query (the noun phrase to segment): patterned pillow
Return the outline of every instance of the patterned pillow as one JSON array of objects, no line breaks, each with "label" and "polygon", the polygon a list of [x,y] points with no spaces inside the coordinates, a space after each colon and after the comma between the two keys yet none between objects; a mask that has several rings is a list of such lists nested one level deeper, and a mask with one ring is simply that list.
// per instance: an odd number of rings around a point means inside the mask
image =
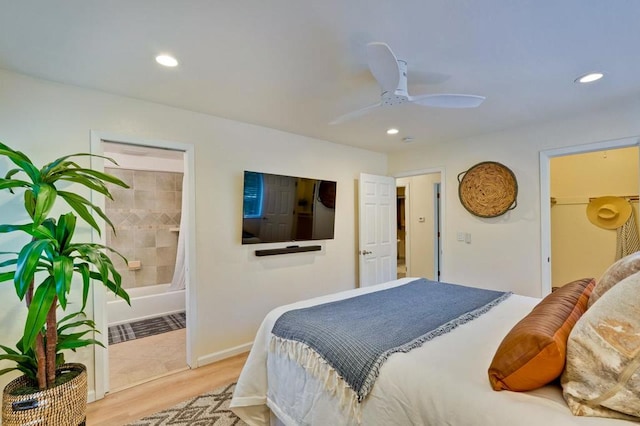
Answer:
[{"label": "patterned pillow", "polygon": [[620,281],[633,274],[640,271],[640,251],[629,255],[617,261],[609,267],[599,279],[590,297],[588,304],[589,308],[606,292]]},{"label": "patterned pillow", "polygon": [[503,340],[494,357],[488,372],[491,385],[494,390],[526,391],[538,388],[554,380],[560,376],[565,365],[566,343],[571,330],[586,309],[589,296],[595,284],[595,279],[587,278],[567,284],[545,297],[529,314],[516,324]]},{"label": "patterned pillow", "polygon": [[640,273],[636,273],[619,282],[602,296],[580,319],[570,335],[567,347],[567,365],[561,379],[564,397],[574,415],[606,417],[640,421]]}]

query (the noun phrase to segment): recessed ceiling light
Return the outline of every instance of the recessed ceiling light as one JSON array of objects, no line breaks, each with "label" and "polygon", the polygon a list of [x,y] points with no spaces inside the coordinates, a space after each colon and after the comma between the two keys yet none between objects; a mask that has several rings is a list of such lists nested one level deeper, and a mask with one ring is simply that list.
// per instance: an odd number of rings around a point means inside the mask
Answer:
[{"label": "recessed ceiling light", "polygon": [[173,57],[169,55],[158,55],[160,56],[156,56],[155,60],[160,64],[167,67],[174,67],[178,65],[178,61]]},{"label": "recessed ceiling light", "polygon": [[593,72],[581,76],[575,79],[574,82],[579,83],[589,83],[594,82],[603,78],[604,74],[601,72]]},{"label": "recessed ceiling light", "polygon": [[390,128],[385,132],[390,135],[394,135],[399,133],[399,130],[395,128]]}]

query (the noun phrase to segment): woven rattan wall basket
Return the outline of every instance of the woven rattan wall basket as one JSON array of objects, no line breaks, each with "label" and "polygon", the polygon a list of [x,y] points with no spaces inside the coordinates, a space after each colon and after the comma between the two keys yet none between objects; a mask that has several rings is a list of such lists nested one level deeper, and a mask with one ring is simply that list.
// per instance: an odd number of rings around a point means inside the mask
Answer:
[{"label": "woven rattan wall basket", "polygon": [[481,217],[488,218],[499,216],[517,207],[517,194],[518,190],[517,183],[514,173],[507,167],[500,163],[488,161],[476,164],[466,171],[458,175],[459,186],[458,191],[460,200],[465,209],[474,215]]}]

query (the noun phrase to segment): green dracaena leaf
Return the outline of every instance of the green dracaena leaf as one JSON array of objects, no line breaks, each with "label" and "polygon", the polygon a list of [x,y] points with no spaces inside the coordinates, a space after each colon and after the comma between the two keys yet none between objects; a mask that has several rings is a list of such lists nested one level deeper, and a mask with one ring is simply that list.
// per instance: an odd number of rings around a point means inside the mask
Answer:
[{"label": "green dracaena leaf", "polygon": [[102,347],[105,347],[101,342],[94,339],[82,339],[78,340],[71,340],[65,341],[59,345],[59,349],[62,350],[69,349],[73,350],[78,348],[87,346],[92,345],[98,345]]},{"label": "green dracaena leaf", "polygon": [[129,296],[127,292],[120,286],[110,280],[103,281],[99,273],[91,272],[91,278],[101,281],[106,287],[119,297],[126,301],[130,305],[131,305]]},{"label": "green dracaena leaf", "polygon": [[13,349],[3,345],[0,345],[0,348],[6,352],[8,354],[19,354],[18,352]]},{"label": "green dracaena leaf", "polygon": [[85,262],[80,264],[76,265],[76,270],[80,271],[83,281],[83,287],[82,304],[81,311],[84,311],[87,303],[90,286],[90,271],[88,266]]},{"label": "green dracaena leaf", "polygon": [[66,340],[77,340],[81,338],[87,334],[88,333],[92,332],[93,330],[89,328],[89,329],[79,332],[72,333],[66,334],[65,333],[59,334],[59,342],[63,342]]},{"label": "green dracaena leaf", "polygon": [[53,174],[65,169],[73,168],[78,169],[82,169],[79,165],[71,161],[66,161],[71,158],[78,157],[82,157],[101,158],[106,160],[115,165],[119,164],[112,158],[101,155],[89,153],[74,153],[76,154],[67,155],[59,158],[48,164],[43,167],[42,172],[43,174],[48,175]]},{"label": "green dracaena leaf", "polygon": [[21,231],[26,233],[32,236],[37,239],[54,239],[53,234],[45,226],[41,225],[34,227],[34,224],[15,225],[7,224],[2,224],[0,227],[0,233],[5,233],[17,231]]},{"label": "green dracaena leaf", "polygon": [[86,206],[88,206],[95,209],[95,206],[83,197],[76,194],[64,191],[58,191],[58,195],[61,196],[78,215],[94,229],[98,232],[99,236],[102,233],[97,223],[89,211]]},{"label": "green dracaena leaf", "polygon": [[91,245],[85,245],[75,245],[74,247],[82,256],[83,260],[85,260],[96,268],[101,276],[104,280],[108,279],[109,273],[109,264],[105,261],[105,257],[110,263],[110,259],[106,256],[98,249],[97,249]]},{"label": "green dracaena leaf", "polygon": [[60,305],[64,311],[67,305],[67,294],[70,290],[73,273],[73,264],[72,260],[64,256],[60,256],[53,259],[53,277],[55,281],[56,293],[60,302]]},{"label": "green dracaena leaf", "polygon": [[24,191],[24,203],[25,209],[33,221],[35,215],[36,205],[36,198],[32,189],[31,189]]},{"label": "green dracaena leaf", "polygon": [[63,172],[64,174],[69,175],[81,176],[87,179],[90,179],[96,181],[106,182],[125,188],[129,188],[128,184],[120,179],[112,175],[95,170],[91,169],[77,169]]},{"label": "green dracaena leaf", "polygon": [[61,215],[58,221],[56,228],[56,239],[59,243],[61,252],[62,250],[63,252],[70,243],[76,228],[76,216],[71,213],[66,213],[68,214]]},{"label": "green dracaena leaf", "polygon": [[58,320],[58,324],[59,326],[64,323],[70,320],[79,316],[83,316],[84,317],[86,316],[84,312],[82,311],[77,311],[79,312],[74,312],[69,314],[62,318],[63,319]]},{"label": "green dracaena leaf", "polygon": [[84,326],[91,328],[92,331],[96,331],[95,328],[95,322],[94,322],[90,320],[83,320],[65,324],[65,325],[58,328],[58,335],[62,335],[64,331],[68,329],[73,328]]},{"label": "green dracaena leaf", "polygon": [[36,167],[34,166],[32,162],[26,155],[19,151],[16,151],[4,144],[0,142],[0,156],[5,156],[27,174],[33,183],[38,182],[40,178],[40,173]]},{"label": "green dracaena leaf", "polygon": [[[21,172],[22,170],[23,169],[15,168],[14,169],[8,170],[6,174],[5,175],[5,179],[10,180],[11,180],[13,176]],[[25,183],[29,184],[26,182],[25,182]]]},{"label": "green dracaena leaf", "polygon": [[18,370],[18,368],[16,367],[10,367],[12,368],[7,368],[0,370],[0,376],[13,371]]},{"label": "green dracaena leaf", "polygon": [[55,203],[57,192],[54,186],[46,183],[41,183],[34,185],[33,190],[36,202],[35,206],[34,217],[33,219],[35,224],[39,225],[44,221]]},{"label": "green dracaena leaf", "polygon": [[27,355],[19,354],[0,354],[0,360],[7,360],[12,361],[18,363],[22,363],[27,362],[31,359]]},{"label": "green dracaena leaf", "polygon": [[42,253],[49,244],[49,240],[34,240],[24,246],[19,254],[14,280],[16,291],[20,299],[22,300],[32,280],[33,280],[36,269],[40,261]]},{"label": "green dracaena leaf", "polygon": [[90,178],[85,177],[85,176],[67,173],[63,176],[59,178],[59,180],[71,182],[83,185],[84,186],[99,193],[104,195],[113,201],[113,198],[110,192],[104,183],[96,179]]},{"label": "green dracaena leaf", "polygon": [[24,187],[29,187],[32,185],[28,182],[19,180],[4,179],[0,179],[0,189],[10,189]]},{"label": "green dracaena leaf", "polygon": [[75,163],[67,160],[76,156],[80,156],[82,154],[73,154],[61,157],[45,165],[41,170],[41,174],[47,179],[51,179],[52,175],[60,171],[63,171],[70,168],[78,168],[79,166]]},{"label": "green dracaena leaf", "polygon": [[34,344],[36,338],[45,325],[48,313],[50,309],[54,304],[56,293],[55,282],[53,277],[47,277],[43,283],[37,286],[30,306],[29,307],[23,335],[22,343],[24,348],[31,348]]},{"label": "green dracaena leaf", "polygon": [[10,272],[6,272],[0,273],[0,282],[10,281],[13,280],[14,276],[15,273],[12,271]]}]

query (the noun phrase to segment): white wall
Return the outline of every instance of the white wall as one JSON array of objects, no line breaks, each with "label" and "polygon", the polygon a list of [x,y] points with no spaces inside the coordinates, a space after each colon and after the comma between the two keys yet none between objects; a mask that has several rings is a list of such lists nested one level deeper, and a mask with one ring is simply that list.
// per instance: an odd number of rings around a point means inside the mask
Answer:
[{"label": "white wall", "polygon": [[[632,99],[627,103],[579,117],[567,118],[542,125],[516,129],[509,129],[502,132],[434,145],[419,146],[419,141],[414,142],[411,150],[391,154],[389,158],[390,175],[433,167],[445,167],[446,191],[444,198],[446,215],[443,219],[444,236],[442,281],[513,291],[519,294],[534,296],[541,296],[541,233],[540,210],[539,153],[544,150],[640,135],[640,99]],[[519,188],[517,208],[500,217],[487,219],[476,217],[467,212],[459,201],[457,175],[479,162],[488,160],[497,161],[506,165],[515,173]],[[472,238],[471,244],[456,241],[456,231],[469,232]]]},{"label": "white wall", "polygon": [[[197,259],[196,281],[198,300],[198,315],[194,325],[196,338],[194,350],[197,358],[207,360],[213,354],[251,342],[264,315],[275,306],[301,299],[353,288],[357,282],[355,182],[361,172],[384,175],[387,169],[386,155],[161,105],[39,80],[0,70],[0,141],[23,151],[38,165],[62,155],[90,151],[90,131],[95,130],[140,138],[194,144],[195,150]],[[322,243],[323,251],[256,258],[253,250],[263,247],[241,246],[242,182],[244,169],[318,178],[337,181],[336,220],[335,238]],[[11,284],[0,285],[0,334],[3,345],[17,341],[25,308],[17,301]],[[3,191],[0,195],[0,222],[20,221],[21,201]],[[85,351],[74,358],[88,365],[92,377],[94,369],[91,351]],[[8,242],[4,237],[0,241],[0,250],[15,250],[24,241],[14,239]],[[0,174],[4,174],[10,165],[0,160]],[[11,377],[1,376],[0,387]],[[79,238],[88,238],[87,227]]]}]

